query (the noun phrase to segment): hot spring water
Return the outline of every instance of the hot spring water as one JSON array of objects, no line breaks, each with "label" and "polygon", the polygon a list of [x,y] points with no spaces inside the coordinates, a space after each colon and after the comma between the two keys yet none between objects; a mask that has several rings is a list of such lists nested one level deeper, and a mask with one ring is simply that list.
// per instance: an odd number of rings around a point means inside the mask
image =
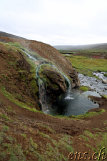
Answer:
[{"label": "hot spring water", "polygon": [[[93,108],[97,108],[98,106],[98,104],[96,104],[89,99],[87,94],[83,93],[81,93],[79,92],[81,91],[72,89],[70,81],[66,75],[59,70],[56,66],[51,63],[47,62],[45,59],[41,58],[41,59],[29,54],[29,52],[23,50],[25,53],[32,61],[37,62],[38,60],[38,64],[36,68],[36,78],[38,82],[39,90],[39,100],[41,104],[43,113],[46,113],[54,115],[64,115],[68,116],[73,115],[77,115],[85,113],[89,110]],[[63,76],[68,87],[67,92],[59,97],[58,99],[57,97],[56,103],[54,105],[50,103],[46,103],[48,102],[46,100],[49,98],[46,98],[45,84],[42,79],[39,75],[39,72],[40,68],[44,65],[49,65],[53,68]]]}]

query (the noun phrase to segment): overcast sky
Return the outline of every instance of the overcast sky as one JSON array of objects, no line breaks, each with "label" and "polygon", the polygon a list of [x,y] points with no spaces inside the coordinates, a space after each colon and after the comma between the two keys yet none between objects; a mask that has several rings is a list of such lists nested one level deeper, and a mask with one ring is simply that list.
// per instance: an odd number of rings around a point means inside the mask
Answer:
[{"label": "overcast sky", "polygon": [[102,43],[106,42],[107,44],[107,0],[0,0],[0,31],[3,31],[18,35],[29,39],[32,39],[44,42],[53,45],[64,45],[83,44]]}]

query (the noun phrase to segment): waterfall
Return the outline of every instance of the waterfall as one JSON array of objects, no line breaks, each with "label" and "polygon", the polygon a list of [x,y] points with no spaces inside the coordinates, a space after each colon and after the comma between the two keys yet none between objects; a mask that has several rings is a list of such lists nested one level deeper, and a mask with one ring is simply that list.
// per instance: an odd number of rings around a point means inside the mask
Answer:
[{"label": "waterfall", "polygon": [[[39,78],[38,79],[39,93],[39,101],[41,105],[42,109],[43,112],[46,113],[47,113],[49,108],[47,103],[46,94],[45,85],[43,81]],[[39,79],[40,79],[40,80],[39,81]]]},{"label": "waterfall", "polygon": [[63,73],[54,65],[51,66],[56,69],[64,78],[68,85],[68,87],[65,97],[66,100],[72,99],[71,100],[75,98],[73,97],[71,92],[72,90],[71,91],[72,88],[71,83],[67,76]]},{"label": "waterfall", "polygon": [[37,59],[29,54],[29,52],[22,48],[21,49],[28,57],[34,61],[37,61]]},{"label": "waterfall", "polygon": [[67,76],[62,72],[54,65],[50,65],[57,70],[57,72],[61,74],[65,80],[67,84],[69,92],[70,90],[71,92],[71,83]]},{"label": "waterfall", "polygon": [[[42,109],[43,112],[46,113],[47,113],[48,107],[46,99],[45,85],[43,81],[39,76],[39,70],[43,64],[44,64],[48,63],[44,61],[44,63],[42,59],[42,61],[39,60],[39,65],[37,65],[36,72],[36,76],[39,88],[39,101],[41,105]],[[38,61],[38,59],[33,56],[30,55],[27,51],[23,50],[26,55],[32,60],[36,62]]]},{"label": "waterfall", "polygon": [[46,95],[45,85],[43,80],[40,78],[39,73],[40,68],[44,65],[49,65],[53,68],[59,73],[62,75],[65,80],[66,83],[68,88],[66,94],[65,99],[73,99],[73,97],[71,95],[71,83],[67,76],[62,72],[53,64],[49,62],[45,61],[47,60],[42,58],[40,59],[36,58],[33,56],[29,54],[29,52],[22,49],[27,56],[32,60],[36,62],[38,61],[39,63],[36,68],[36,78],[38,83],[39,89],[39,101],[42,107],[42,111],[46,113],[48,112],[48,105]]}]

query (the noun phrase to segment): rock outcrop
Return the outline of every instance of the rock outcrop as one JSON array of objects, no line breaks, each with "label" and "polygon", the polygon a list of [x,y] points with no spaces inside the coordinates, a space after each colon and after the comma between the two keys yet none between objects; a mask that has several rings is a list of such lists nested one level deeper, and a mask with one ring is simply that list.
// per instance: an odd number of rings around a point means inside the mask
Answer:
[{"label": "rock outcrop", "polygon": [[56,101],[57,97],[63,93],[65,93],[67,89],[67,85],[66,85],[64,77],[58,72],[51,67],[46,68],[45,66],[39,73],[40,78],[45,82],[45,90],[47,98],[48,99],[47,102],[51,101],[52,102]]}]

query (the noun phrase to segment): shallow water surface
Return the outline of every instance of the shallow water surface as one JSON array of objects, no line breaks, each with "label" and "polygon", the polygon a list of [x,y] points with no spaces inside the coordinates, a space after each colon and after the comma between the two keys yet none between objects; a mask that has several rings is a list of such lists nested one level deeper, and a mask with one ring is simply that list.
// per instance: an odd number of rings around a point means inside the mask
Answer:
[{"label": "shallow water surface", "polygon": [[85,92],[83,93],[79,93],[81,92],[77,90],[73,90],[71,93],[63,95],[57,100],[57,104],[53,106],[55,107],[51,108],[48,108],[48,111],[47,109],[46,113],[54,115],[63,115],[67,116],[74,115],[78,115],[86,113],[87,111],[93,108],[98,108],[99,106],[99,105],[93,102],[88,98],[88,94],[85,94]]},{"label": "shallow water surface", "polygon": [[107,95],[107,84],[102,82],[106,81],[105,82],[107,81],[107,78],[105,77],[104,76],[104,72],[100,73],[96,72],[98,73],[92,73],[101,79],[98,79],[94,77],[85,76],[82,74],[80,74],[78,75],[80,82],[81,85],[90,87],[91,89],[95,91],[101,95]]}]

